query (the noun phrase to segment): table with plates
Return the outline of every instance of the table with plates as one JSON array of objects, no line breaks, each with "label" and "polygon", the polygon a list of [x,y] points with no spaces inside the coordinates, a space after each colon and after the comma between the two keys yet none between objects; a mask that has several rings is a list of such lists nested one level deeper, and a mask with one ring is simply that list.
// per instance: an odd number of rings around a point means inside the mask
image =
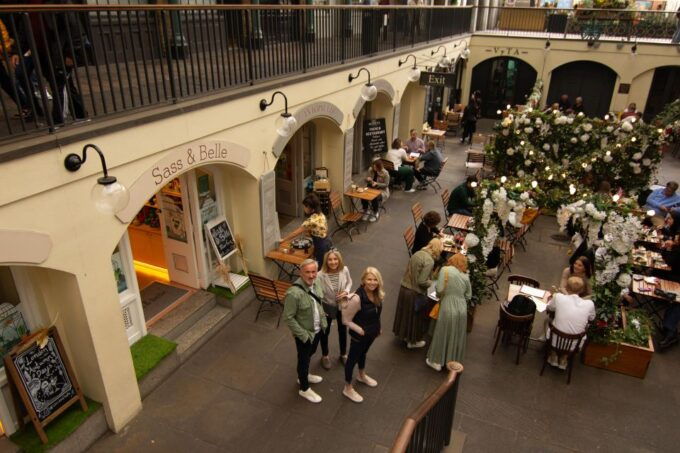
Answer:
[{"label": "table with plates", "polygon": [[[655,320],[659,328],[663,318],[662,313],[664,308],[670,303],[680,303],[680,283],[655,277],[651,277],[634,274],[631,286],[631,294],[639,306],[647,311]],[[666,293],[675,294],[675,300],[670,299],[660,294],[656,293],[657,288]]]},{"label": "table with plates", "polygon": [[455,239],[455,235],[449,234],[442,234],[441,237],[443,248],[443,252],[451,254],[457,253],[461,250],[461,246],[457,243]]},{"label": "table with plates", "polygon": [[299,266],[304,260],[312,257],[314,253],[314,247],[312,246],[306,249],[301,249],[293,248],[291,242],[282,242],[277,249],[272,250],[266,254],[266,257],[270,259],[276,264],[279,269],[279,279],[282,274],[288,277],[288,279],[292,280],[296,278],[299,271]]},{"label": "table with plates", "polygon": [[[344,193],[350,200],[352,209],[357,212],[359,212],[363,209],[356,205],[356,200],[363,200],[369,202],[369,203],[374,200],[381,195],[381,191],[378,189],[371,188],[365,187],[367,188],[358,188],[354,190],[351,188]],[[370,216],[375,218],[375,214],[370,214]]]},{"label": "table with plates", "polygon": [[632,255],[633,265],[654,269],[667,271],[671,269],[665,262],[659,252],[652,250],[648,250],[644,247],[640,247],[633,249]]},{"label": "table with plates", "polygon": [[449,218],[447,225],[447,227],[455,230],[466,231],[471,231],[472,229],[471,222],[473,217],[459,214],[452,214]]},{"label": "table with plates", "polygon": [[447,131],[435,129],[422,130],[422,137],[427,138],[434,140],[438,145],[440,140],[442,141],[442,146],[445,146],[446,132]]}]

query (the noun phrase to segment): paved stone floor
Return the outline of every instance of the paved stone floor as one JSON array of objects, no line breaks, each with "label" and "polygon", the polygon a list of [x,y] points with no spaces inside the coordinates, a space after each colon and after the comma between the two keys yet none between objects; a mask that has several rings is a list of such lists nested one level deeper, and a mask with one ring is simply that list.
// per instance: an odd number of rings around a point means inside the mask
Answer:
[{"label": "paved stone floor", "polygon": [[[246,309],[145,400],[142,412],[119,434],[108,434],[92,447],[92,452],[171,451],[298,452],[316,451],[339,452],[387,452],[403,420],[445,377],[424,365],[425,350],[408,350],[393,338],[391,329],[399,284],[408,256],[401,233],[412,223],[409,205],[418,200],[428,209],[442,210],[441,198],[430,190],[413,194],[396,192],[387,203],[388,213],[351,242],[339,235],[335,237],[356,282],[366,265],[375,265],[382,271],[388,291],[383,317],[384,333],[370,350],[366,370],[380,382],[378,388],[357,387],[366,400],[359,406],[342,397],[343,373],[339,364],[329,371],[321,369],[318,354],[313,360],[312,371],[323,376],[324,382],[314,387],[324,399],[320,405],[309,404],[297,395],[294,343],[285,325],[276,328],[276,315],[270,314],[254,324],[255,304]],[[498,302],[490,299],[477,309],[473,331],[469,336],[453,429],[465,433],[464,452],[529,452],[598,451],[629,452],[678,451],[680,432],[676,427],[680,411],[680,347],[662,354],[655,354],[646,379],[642,380],[576,364],[570,386],[561,372],[549,368],[540,378],[540,344],[533,342],[518,366],[514,364],[514,351],[500,347],[492,357],[492,335],[498,315]],[[567,263],[567,246],[550,238],[558,230],[554,217],[541,217],[529,235],[527,252],[517,251],[512,271],[539,279],[545,288],[558,283],[561,270]],[[464,149],[451,137],[445,153],[451,158],[440,181],[450,189],[464,178]],[[680,159],[666,160],[659,177],[662,182],[680,175]],[[335,331],[331,338],[331,355],[337,359],[337,339]],[[506,294],[507,286],[502,285],[500,295]]]}]

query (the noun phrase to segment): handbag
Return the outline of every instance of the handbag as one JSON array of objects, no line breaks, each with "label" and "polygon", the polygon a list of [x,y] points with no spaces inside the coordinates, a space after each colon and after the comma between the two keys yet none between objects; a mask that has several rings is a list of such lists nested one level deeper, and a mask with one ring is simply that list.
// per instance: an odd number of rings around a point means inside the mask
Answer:
[{"label": "handbag", "polygon": [[[437,320],[439,316],[440,304],[440,302],[437,302],[432,308],[429,313],[429,317],[432,319]],[[441,291],[444,292],[447,286],[448,280],[448,273],[445,273],[444,285],[444,289]]]},{"label": "handbag", "polygon": [[[423,309],[428,309],[427,313],[429,313],[430,304],[430,300],[428,296],[416,292],[414,300],[414,311],[417,313],[423,311]],[[406,277],[410,282],[411,278],[411,270],[410,263],[407,267]]]}]

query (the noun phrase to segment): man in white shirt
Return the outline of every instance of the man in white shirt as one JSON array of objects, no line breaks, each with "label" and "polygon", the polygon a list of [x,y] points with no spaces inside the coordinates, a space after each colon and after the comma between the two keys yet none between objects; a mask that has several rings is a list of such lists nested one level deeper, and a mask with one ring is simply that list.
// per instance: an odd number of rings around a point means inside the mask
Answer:
[{"label": "man in white shirt", "polygon": [[[548,305],[547,309],[555,313],[552,325],[558,330],[567,334],[579,334],[585,331],[588,323],[595,319],[596,314],[594,304],[592,300],[582,299],[579,295],[583,289],[584,283],[580,277],[571,277],[567,280],[566,291],[567,294],[558,293],[553,296]],[[567,361],[567,355],[559,357],[559,364],[557,354],[552,352],[548,360],[551,365],[556,366],[562,369],[566,369]],[[546,337],[550,339],[550,332],[548,331]]]},{"label": "man in white shirt", "polygon": [[414,160],[409,157],[402,145],[401,140],[397,138],[393,141],[391,149],[387,153],[385,159],[391,162],[394,168],[394,174],[390,175],[400,183],[404,183],[406,192],[415,192],[413,185],[415,177],[413,167],[409,165],[403,165],[404,162],[413,162]]}]

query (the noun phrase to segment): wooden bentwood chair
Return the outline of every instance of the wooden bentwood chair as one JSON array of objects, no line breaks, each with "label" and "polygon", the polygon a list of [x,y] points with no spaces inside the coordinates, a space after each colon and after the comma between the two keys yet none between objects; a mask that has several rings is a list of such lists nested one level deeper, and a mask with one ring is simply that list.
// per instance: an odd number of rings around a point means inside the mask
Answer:
[{"label": "wooden bentwood chair", "polygon": [[443,206],[444,212],[444,218],[448,221],[449,216],[447,211],[448,205],[450,198],[450,193],[448,189],[444,189],[440,194]]},{"label": "wooden bentwood chair", "polygon": [[511,344],[513,338],[517,336],[517,342],[516,365],[519,364],[520,352],[526,353],[535,315],[535,313],[523,316],[516,316],[511,314],[506,311],[505,307],[501,303],[499,311],[499,318],[495,333],[495,339],[494,346],[492,350],[493,355],[502,336],[504,344]]},{"label": "wooden bentwood chair", "polygon": [[411,256],[415,238],[414,228],[410,226],[405,230],[405,231],[403,235],[406,243],[407,249],[409,256]]},{"label": "wooden bentwood chair", "polygon": [[358,212],[345,213],[342,204],[342,200],[340,195],[338,192],[332,191],[330,195],[331,203],[331,210],[336,223],[337,227],[331,234],[331,237],[341,230],[347,234],[353,243],[352,234],[352,229],[359,233],[357,226],[359,221],[361,220],[362,214]]},{"label": "wooden bentwood chair", "polygon": [[285,295],[286,291],[293,283],[277,280],[272,280],[252,273],[248,273],[255,295],[256,299],[260,301],[260,306],[258,309],[255,320],[256,323],[262,311],[274,310],[276,306],[281,307],[277,323],[277,328],[279,327],[282,314]]},{"label": "wooden bentwood chair", "polygon": [[582,340],[586,334],[585,331],[578,334],[567,334],[558,330],[550,323],[549,327],[550,331],[550,338],[546,339],[544,359],[540,374],[542,376],[551,352],[555,352],[558,357],[567,354],[567,384],[570,384],[573,365],[573,360],[579,351]]},{"label": "wooden bentwood chair", "polygon": [[536,280],[532,278],[520,275],[509,275],[508,278],[508,284],[524,285],[529,286],[533,288],[540,288],[540,283]]},{"label": "wooden bentwood chair", "polygon": [[423,216],[423,212],[421,204],[417,202],[412,205],[411,210],[414,222],[415,228],[417,229],[419,225],[422,221]]}]

